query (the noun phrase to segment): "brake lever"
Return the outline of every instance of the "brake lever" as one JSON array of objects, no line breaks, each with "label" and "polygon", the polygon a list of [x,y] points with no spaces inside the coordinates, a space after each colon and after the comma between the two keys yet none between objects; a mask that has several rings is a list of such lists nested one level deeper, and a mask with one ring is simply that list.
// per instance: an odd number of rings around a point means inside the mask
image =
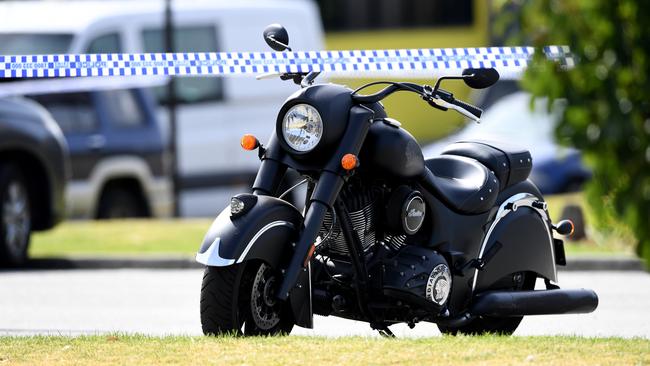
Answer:
[{"label": "brake lever", "polygon": [[428,99],[424,97],[423,98],[430,106],[443,111],[447,111],[449,108],[438,104],[436,103],[434,98]]},{"label": "brake lever", "polygon": [[429,85],[423,85],[422,88],[422,92],[421,97],[431,106],[435,108],[443,111],[447,111],[448,109],[447,107],[437,104],[435,101],[436,98],[435,93],[436,90]]},{"label": "brake lever", "polygon": [[304,73],[268,73],[264,74],[256,75],[256,79],[259,80],[268,79],[278,77],[283,81],[292,80],[296,84],[300,86],[302,82],[305,75]]},{"label": "brake lever", "polygon": [[455,99],[452,93],[442,89],[431,89],[430,93],[432,96],[432,100],[436,105],[437,108],[444,108],[443,110],[453,109],[464,116],[478,123],[480,122],[480,117],[481,111],[478,112],[478,116],[473,113],[462,106],[466,106],[468,108],[479,109],[475,107],[461,101]]}]

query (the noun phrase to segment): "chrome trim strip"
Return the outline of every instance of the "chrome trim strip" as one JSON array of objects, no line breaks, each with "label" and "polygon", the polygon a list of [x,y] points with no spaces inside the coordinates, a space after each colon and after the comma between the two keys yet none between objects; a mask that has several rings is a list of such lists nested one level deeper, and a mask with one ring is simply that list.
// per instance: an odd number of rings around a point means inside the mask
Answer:
[{"label": "chrome trim strip", "polygon": [[294,225],[292,223],[285,221],[275,221],[266,225],[254,235],[252,239],[251,239],[242,253],[237,260],[236,263],[240,263],[242,262],[253,245],[264,233],[274,227],[281,226],[286,226],[294,229]]},{"label": "chrome trim strip", "polygon": [[252,239],[248,243],[246,247],[237,260],[220,257],[219,253],[219,249],[221,242],[221,238],[217,237],[207,250],[203,253],[196,253],[196,261],[207,266],[216,266],[220,267],[227,266],[237,263],[241,263],[256,241],[267,231],[276,226],[286,226],[291,228],[295,228],[292,223],[285,221],[275,221],[266,225],[254,235]]},{"label": "chrome trim strip", "polygon": [[[533,209],[540,215],[548,229],[547,231],[552,257],[555,258],[553,239],[551,233],[550,221],[548,214],[545,210],[533,207],[533,202],[538,201],[540,198],[528,193],[520,193],[510,197],[502,203],[488,231],[485,236],[479,251],[477,258],[482,258],[487,244],[493,231],[500,221],[511,212],[515,211],[520,207],[528,207]],[[475,269],[472,286],[472,292],[474,292],[476,287],[479,270]],[[551,280],[557,282],[557,270],[555,262],[553,262],[554,276]],[[513,206],[509,207],[510,203]]]},{"label": "chrome trim strip", "polygon": [[213,266],[222,267],[231,265],[235,263],[235,259],[228,259],[220,257],[219,253],[219,249],[221,241],[219,237],[217,237],[207,250],[203,253],[196,253],[196,261],[207,266]]}]

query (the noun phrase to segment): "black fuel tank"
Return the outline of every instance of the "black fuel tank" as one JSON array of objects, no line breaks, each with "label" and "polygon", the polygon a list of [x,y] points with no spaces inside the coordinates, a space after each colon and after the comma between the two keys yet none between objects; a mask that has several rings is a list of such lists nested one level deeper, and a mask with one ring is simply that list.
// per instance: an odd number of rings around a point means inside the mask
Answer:
[{"label": "black fuel tank", "polygon": [[396,178],[414,178],[419,176],[423,173],[424,167],[424,159],[420,146],[412,135],[391,121],[383,119],[378,119],[371,126],[365,143],[360,154],[360,161],[363,167],[375,174],[380,175],[387,174]]}]

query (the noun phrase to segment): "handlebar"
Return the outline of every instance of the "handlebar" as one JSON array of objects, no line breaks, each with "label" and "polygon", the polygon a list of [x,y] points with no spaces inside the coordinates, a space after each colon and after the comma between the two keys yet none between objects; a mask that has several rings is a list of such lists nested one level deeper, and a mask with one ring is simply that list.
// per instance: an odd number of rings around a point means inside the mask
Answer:
[{"label": "handlebar", "polygon": [[[420,95],[431,106],[445,111],[449,109],[453,109],[470,119],[478,122],[482,114],[481,109],[468,103],[456,99],[453,94],[445,90],[439,88],[435,89],[427,85],[422,86],[417,84],[405,82],[376,82],[364,86],[354,91],[352,97],[355,102],[362,104],[372,103],[377,102],[398,91],[406,91],[413,92]],[[360,95],[355,93],[368,86],[380,84],[381,83],[387,83],[390,85],[376,93],[368,95]]]},{"label": "handlebar", "polygon": [[[435,88],[427,85],[420,85],[408,82],[397,82],[381,81],[367,84],[355,90],[352,94],[352,99],[359,104],[368,104],[378,102],[392,94],[399,91],[407,91],[415,93],[419,95],[432,107],[445,111],[449,109],[453,109],[468,118],[478,122],[482,114],[482,109],[454,98],[453,94],[443,89],[438,88],[438,83]],[[279,76],[283,80],[292,80],[297,84],[304,88],[311,85],[320,72],[311,72],[307,73],[284,73],[282,74],[274,73],[258,75],[256,79],[262,79]],[[390,84],[378,92],[368,95],[363,95],[357,94],[361,89],[380,84]]]}]

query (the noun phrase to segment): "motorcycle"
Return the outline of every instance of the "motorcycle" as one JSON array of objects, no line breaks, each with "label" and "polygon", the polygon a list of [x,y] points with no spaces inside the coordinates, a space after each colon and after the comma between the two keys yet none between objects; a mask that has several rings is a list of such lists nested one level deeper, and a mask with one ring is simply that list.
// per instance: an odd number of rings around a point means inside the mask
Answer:
[{"label": "motorcycle", "polygon": [[[463,141],[450,145],[440,156],[425,159],[415,138],[387,115],[381,101],[396,92],[412,92],[438,111],[454,110],[477,122],[483,111],[457,99],[439,86],[443,80],[460,79],[473,89],[487,88],[500,78],[495,69],[467,69],[461,75],[440,77],[434,86],[388,81],[374,82],[353,90],[337,84],[314,84],[318,72],[281,74],[280,79],[294,81],[302,87],[281,106],[273,135],[264,146],[252,135],[243,136],[241,144],[245,150],[257,150],[261,164],[250,193],[236,195],[213,222],[195,258],[206,266],[201,291],[200,314],[204,334],[276,335],[289,333],[294,325],[313,328],[313,315],[334,316],[366,322],[383,335],[391,336],[390,324],[432,322],[445,334],[513,333],[525,315],[588,313],[595,310],[599,302],[594,290],[558,288],[556,266],[566,264],[563,242],[552,234],[569,235],[573,228],[570,220],[552,224],[543,195],[528,178],[532,165],[531,154],[524,148],[486,141]],[[281,25],[270,25],[264,32],[264,39],[275,51],[289,50],[287,32]],[[307,186],[303,211],[284,199],[300,185]],[[304,179],[283,193],[278,190],[288,170],[298,172]],[[368,94],[362,93],[368,86],[385,85],[382,90]],[[544,289],[534,289],[538,279],[544,283]]]}]

